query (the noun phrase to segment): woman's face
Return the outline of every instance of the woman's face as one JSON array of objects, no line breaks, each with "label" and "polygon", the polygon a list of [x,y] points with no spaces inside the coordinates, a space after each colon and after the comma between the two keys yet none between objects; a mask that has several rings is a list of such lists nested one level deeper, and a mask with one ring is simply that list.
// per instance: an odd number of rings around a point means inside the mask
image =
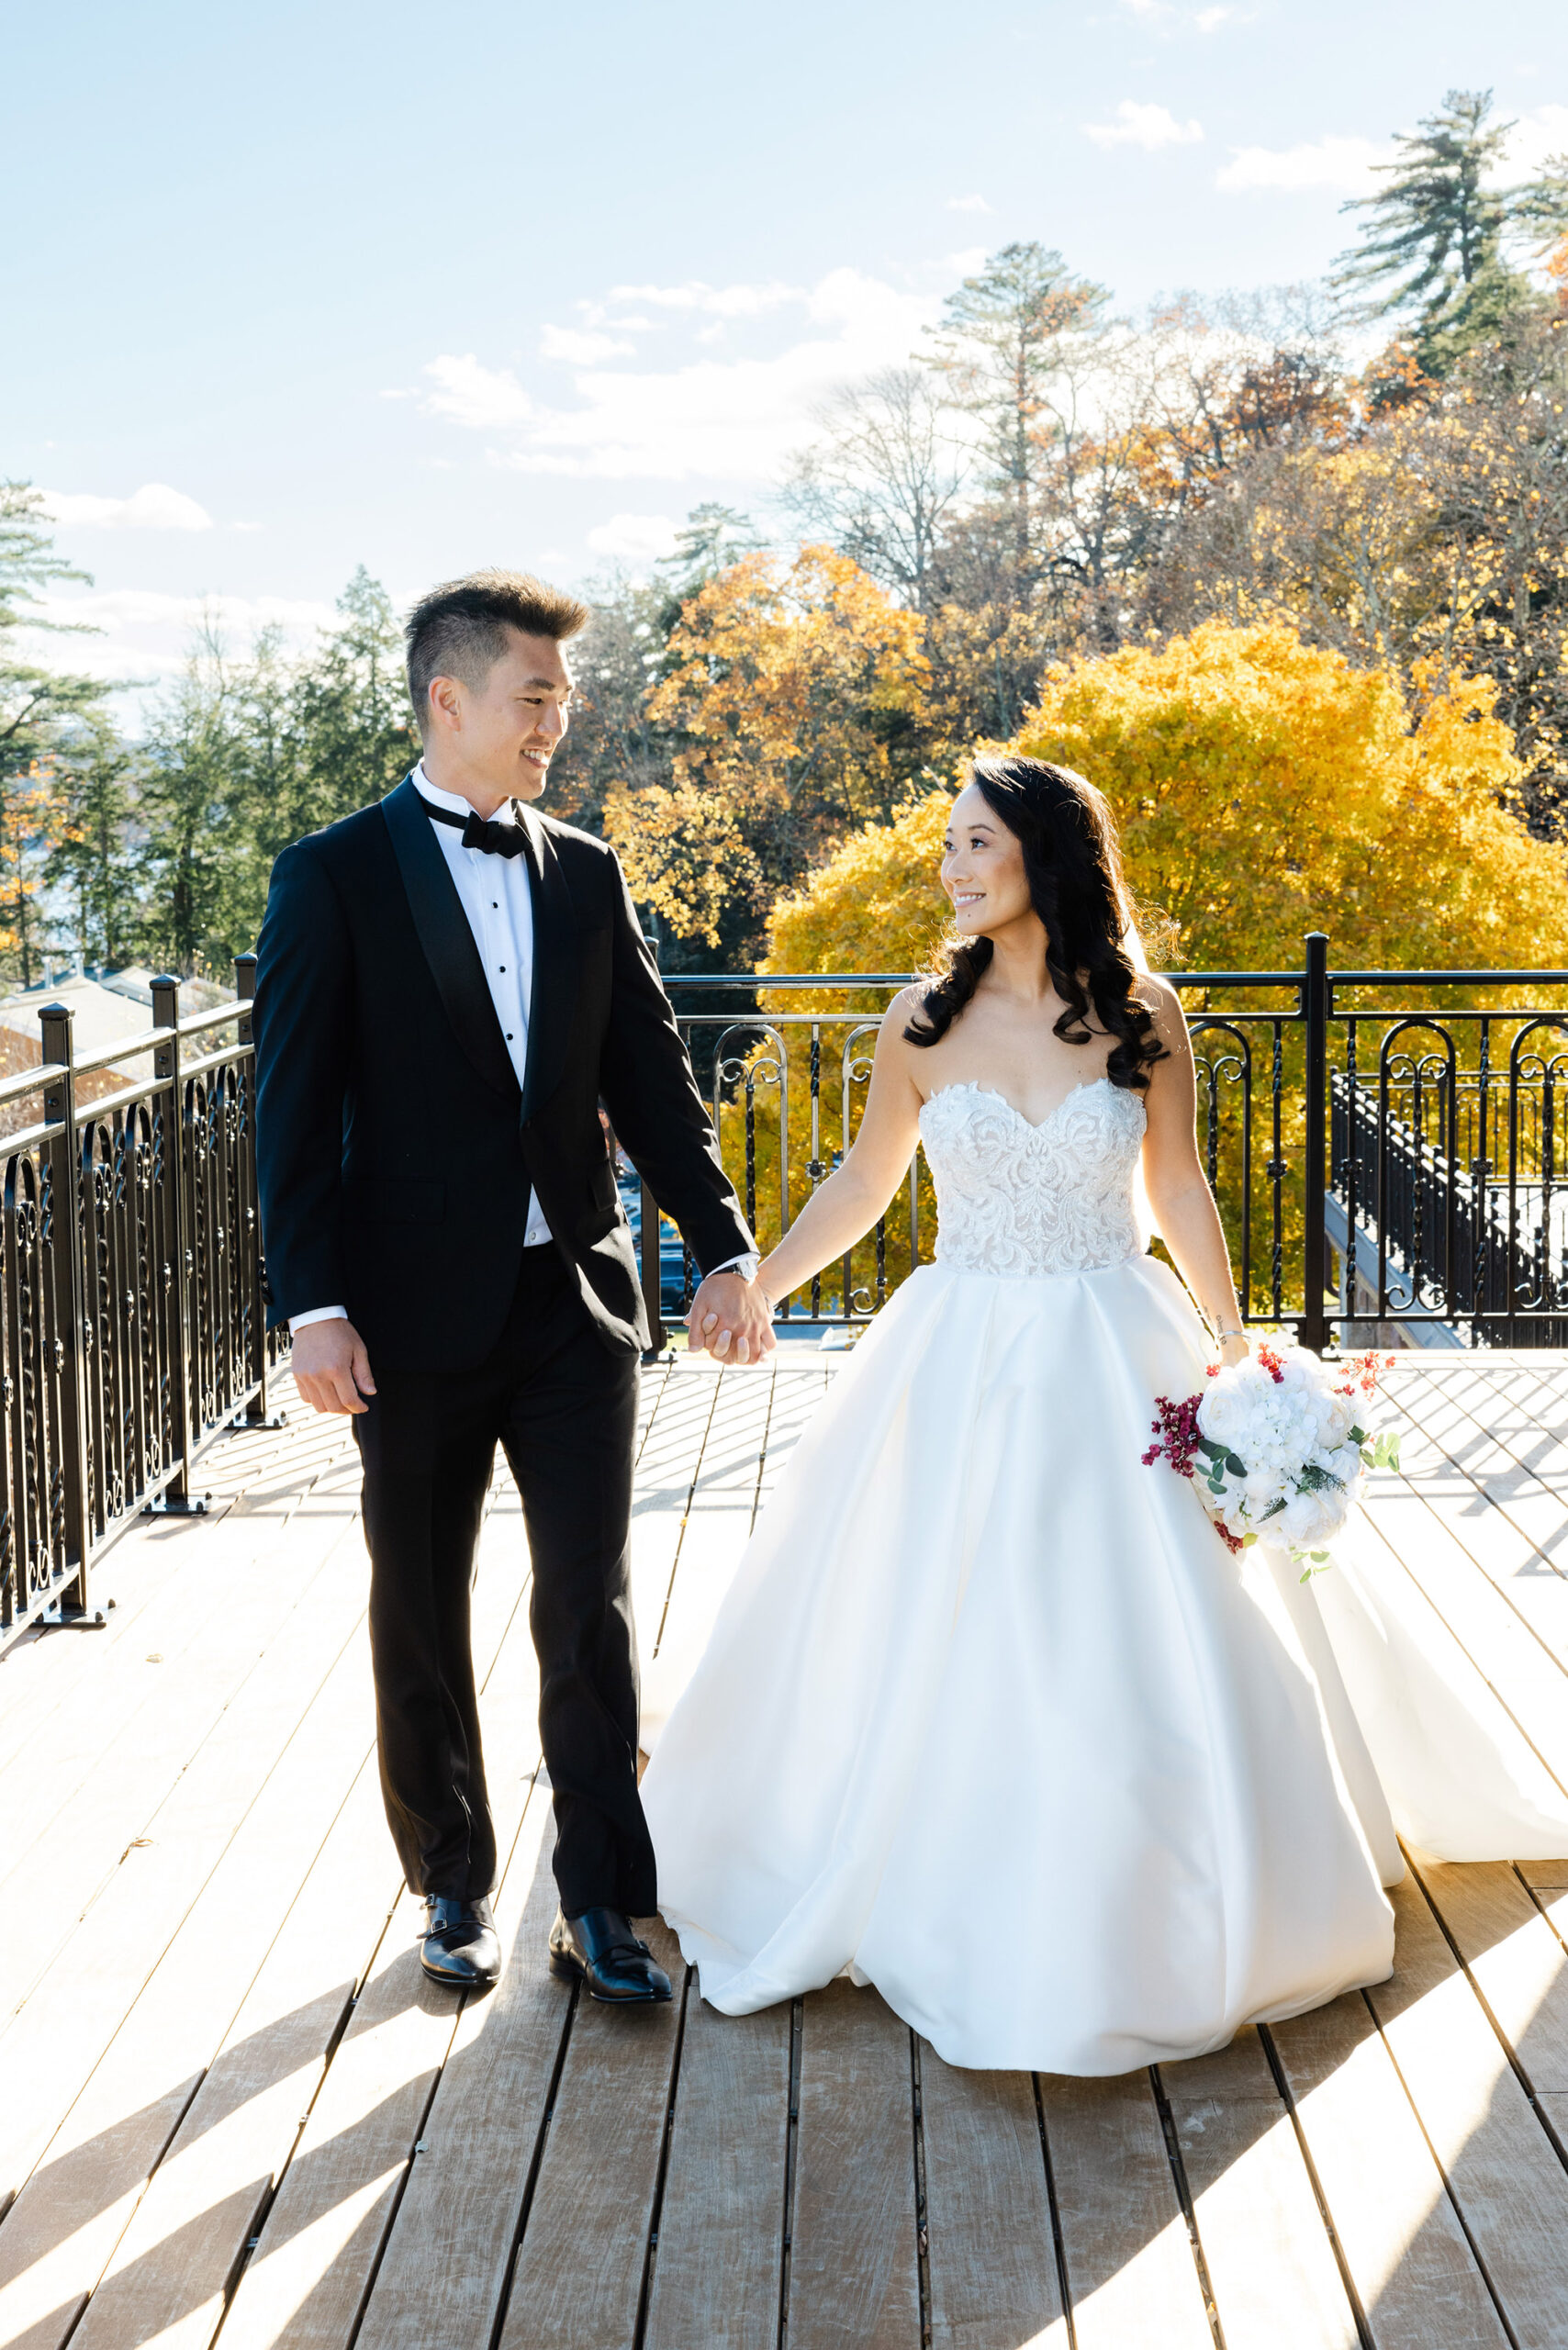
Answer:
[{"label": "woman's face", "polygon": [[1020,841],[994,811],[977,785],[971,783],[956,799],[946,831],[939,879],[952,902],[957,928],[967,937],[989,936],[1034,912]]}]

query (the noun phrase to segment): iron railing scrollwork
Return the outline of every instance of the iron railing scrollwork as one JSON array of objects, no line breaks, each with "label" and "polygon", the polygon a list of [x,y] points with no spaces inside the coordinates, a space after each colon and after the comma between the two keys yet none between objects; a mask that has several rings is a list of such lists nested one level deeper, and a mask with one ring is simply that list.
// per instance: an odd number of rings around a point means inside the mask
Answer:
[{"label": "iron railing scrollwork", "polygon": [[[1330,968],[1327,936],[1312,934],[1294,970],[1169,972],[1183,1001],[1194,1049],[1198,1151],[1226,1220],[1245,1324],[1287,1327],[1316,1348],[1368,1335],[1476,1345],[1568,1344],[1568,970],[1406,972]],[[770,1246],[854,1139],[884,1002],[911,974],[668,975],[665,980],[720,1133],[721,1148],[754,1230]],[[866,1322],[930,1248],[933,1196],[917,1159],[890,1208],[866,1240],[781,1308],[785,1323],[853,1326]],[[660,1249],[656,1208],[641,1192],[642,1268],[651,1314],[678,1324],[689,1304],[696,1271],[668,1228]],[[753,1016],[734,1009],[741,990],[752,990]],[[722,1015],[701,1008],[713,990],[728,1008]]]},{"label": "iron railing scrollwork", "polygon": [[46,1615],[62,1623],[93,1623],[89,1580],[96,1553],[140,1509],[198,1510],[193,1481],[204,1446],[223,1427],[268,1418],[268,1377],[279,1349],[267,1337],[254,1160],[253,956],[235,963],[236,1001],[185,1016],[177,979],[160,977],[152,985],[151,1025],[84,1058],[74,1052],[71,1010],[51,1004],[40,1012],[41,1064],[0,1081],[0,1115],[41,1114],[0,1140],[4,1182],[0,1240],[0,1631]]}]

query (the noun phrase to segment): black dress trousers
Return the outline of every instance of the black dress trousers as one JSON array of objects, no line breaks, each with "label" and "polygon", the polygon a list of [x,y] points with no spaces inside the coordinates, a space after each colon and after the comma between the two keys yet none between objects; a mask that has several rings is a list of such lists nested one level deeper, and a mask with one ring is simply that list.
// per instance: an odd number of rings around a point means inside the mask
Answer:
[{"label": "black dress trousers", "polygon": [[363,1459],[364,1526],[372,1563],[370,1620],[381,1780],[389,1824],[409,1886],[418,1893],[477,1897],[493,1888],[498,1859],[485,1778],[471,1645],[469,1603],[477,1536],[497,1443],[503,1445],[521,1493],[532,1564],[531,1623],[541,1672],[540,1729],[556,1820],[555,1877],[568,1916],[602,1904],[642,1917],[656,1908],[655,1862],[636,1786],[638,1681],[629,1572],[629,1527],[638,1370],[636,1354],[607,1349],[553,1245],[525,1248],[513,1303],[498,1343],[480,1365],[457,1373],[373,1367],[378,1392],[354,1424]]}]

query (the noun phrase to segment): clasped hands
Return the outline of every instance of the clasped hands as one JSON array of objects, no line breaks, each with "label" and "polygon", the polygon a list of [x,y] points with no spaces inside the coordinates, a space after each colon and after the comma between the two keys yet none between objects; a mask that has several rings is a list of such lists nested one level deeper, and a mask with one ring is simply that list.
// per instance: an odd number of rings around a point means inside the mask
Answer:
[{"label": "clasped hands", "polygon": [[[375,1390],[364,1343],[352,1324],[342,1317],[308,1324],[294,1334],[290,1364],[301,1400],[319,1413],[357,1416],[366,1411]],[[756,1364],[776,1348],[769,1302],[757,1281],[747,1281],[735,1270],[713,1272],[701,1282],[692,1302],[688,1343],[692,1353],[710,1352],[720,1363]]]},{"label": "clasped hands", "polygon": [[776,1348],[771,1304],[757,1281],[746,1281],[738,1270],[726,1270],[709,1274],[700,1283],[692,1301],[689,1320],[689,1352],[695,1354],[706,1351],[721,1363],[758,1364]]}]

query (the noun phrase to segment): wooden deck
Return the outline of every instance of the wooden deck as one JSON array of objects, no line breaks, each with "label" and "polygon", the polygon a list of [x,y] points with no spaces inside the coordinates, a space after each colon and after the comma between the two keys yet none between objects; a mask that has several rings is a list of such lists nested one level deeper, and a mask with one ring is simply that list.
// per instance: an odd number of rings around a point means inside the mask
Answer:
[{"label": "wooden deck", "polygon": [[[465,2006],[424,1984],[381,1817],[374,1760],[355,1458],[342,1428],[297,1413],[282,1433],[231,1436],[210,1457],[216,1519],[141,1523],[104,1564],[97,1591],[116,1600],[106,1631],[22,1636],[0,1661],[0,2344],[123,2350],[133,2344],[382,2350],[1417,2350],[1568,2344],[1568,1865],[1417,1866],[1401,1892],[1395,1979],[1201,2061],[1097,2083],[950,2070],[867,1992],[842,1985],[742,2022],[715,2017],[686,1982],[673,2009],[623,2016],[581,2002],[546,1975],[548,1794],[538,1779],[521,1513],[504,1476],[492,1490],[476,1602],[488,1755],[506,1869],[497,1905],[509,1967],[494,1996]],[[1406,1427],[1404,1477],[1379,1477],[1364,1539],[1388,1544],[1428,1594],[1462,1670],[1488,1681],[1558,1775],[1568,1778],[1568,1357],[1407,1357],[1390,1382]],[[829,1379],[831,1358],[798,1354],[766,1376],[678,1365],[645,1379],[637,1524],[637,1601],[651,1687],[700,1639],[752,1515]]]}]

